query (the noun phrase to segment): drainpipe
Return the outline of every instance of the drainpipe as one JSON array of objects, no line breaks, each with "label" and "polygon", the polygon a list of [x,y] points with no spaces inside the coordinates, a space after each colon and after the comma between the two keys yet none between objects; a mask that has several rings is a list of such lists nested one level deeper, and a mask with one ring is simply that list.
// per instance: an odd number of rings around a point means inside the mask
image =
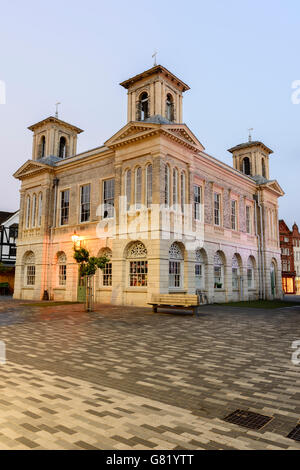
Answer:
[{"label": "drainpipe", "polygon": [[47,281],[48,289],[48,294],[49,300],[51,296],[49,294],[51,293],[49,292],[51,289],[49,283],[50,276],[49,276],[51,268],[52,254],[52,248],[53,230],[56,226],[56,217],[57,209],[56,211],[57,203],[57,191],[59,180],[56,176],[53,180],[53,184],[52,189],[54,189],[54,200],[53,213],[53,217],[52,224],[50,228],[50,233],[48,249],[48,277]]},{"label": "drainpipe", "polygon": [[[265,290],[264,273],[264,269],[263,246],[263,241],[264,239],[263,234],[262,211],[262,207],[260,201],[259,194],[253,196],[256,203],[255,206],[255,226],[256,234],[258,241],[258,249],[259,253],[258,260],[259,261],[258,265],[259,277],[259,298],[264,300],[265,296]],[[259,208],[260,220],[260,233],[258,233],[257,209],[257,208]]]}]

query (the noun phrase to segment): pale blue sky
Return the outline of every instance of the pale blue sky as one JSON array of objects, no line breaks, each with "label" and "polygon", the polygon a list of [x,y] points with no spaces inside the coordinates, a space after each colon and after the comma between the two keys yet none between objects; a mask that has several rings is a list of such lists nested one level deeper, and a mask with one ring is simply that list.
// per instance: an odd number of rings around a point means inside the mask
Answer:
[{"label": "pale blue sky", "polygon": [[205,0],[150,0],[107,0],[52,0],[46,3],[39,0],[15,0],[11,2],[0,0],[0,79],[7,83],[7,105],[0,105],[0,151],[1,161],[0,210],[14,210],[18,207],[19,183],[11,176],[31,155],[32,136],[27,126],[55,113],[55,101],[62,101],[60,117],[84,129],[85,133],[79,136],[78,152],[100,145],[126,123],[127,95],[118,83],[154,65],[151,56],[155,48],[159,51],[158,62],[176,74],[192,88],[184,97],[184,120],[212,155],[230,164],[232,161],[227,149],[246,140],[248,127],[254,127],[253,139],[262,141],[274,150],[271,160],[271,177],[278,181],[287,194],[280,201],[280,216],[290,225],[296,220],[300,223],[299,202],[300,106],[291,103],[291,83],[300,78],[299,52],[300,18],[300,4],[298,0]]}]

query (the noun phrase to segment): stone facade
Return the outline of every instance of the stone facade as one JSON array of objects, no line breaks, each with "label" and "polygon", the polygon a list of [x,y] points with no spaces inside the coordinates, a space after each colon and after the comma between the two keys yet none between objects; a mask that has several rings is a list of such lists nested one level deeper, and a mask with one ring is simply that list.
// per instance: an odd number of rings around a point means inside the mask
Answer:
[{"label": "stone facade", "polygon": [[[30,127],[34,134],[33,159],[27,162],[13,175],[21,181],[20,222],[16,269],[15,298],[30,299],[41,299],[46,291],[50,299],[65,300],[76,300],[80,292],[77,266],[73,258],[74,241],[71,237],[76,233],[78,245],[85,246],[95,256],[106,250],[112,256],[106,270],[95,275],[95,301],[132,305],[146,305],[154,294],[178,292],[194,293],[200,290],[208,302],[234,301],[261,298],[278,298],[282,297],[280,252],[278,229],[278,198],[284,194],[278,183],[269,179],[269,155],[273,152],[260,142],[247,142],[232,149],[234,169],[208,154],[201,143],[182,121],[182,95],[190,88],[162,66],[157,66],[120,84],[128,91],[128,123],[101,147],[75,155],[77,136],[82,130],[52,117]],[[246,151],[250,164],[243,162],[243,153]],[[265,167],[263,172],[260,165],[263,158]]]}]

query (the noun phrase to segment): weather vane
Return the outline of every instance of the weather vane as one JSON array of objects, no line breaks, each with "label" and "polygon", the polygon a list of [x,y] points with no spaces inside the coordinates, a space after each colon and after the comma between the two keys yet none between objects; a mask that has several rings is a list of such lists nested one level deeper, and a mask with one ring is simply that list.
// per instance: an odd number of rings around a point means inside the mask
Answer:
[{"label": "weather vane", "polygon": [[62,103],[58,102],[54,105],[56,106],[56,110],[55,117],[58,118],[58,106]]},{"label": "weather vane", "polygon": [[156,60],[158,52],[155,50],[152,56],[153,59],[154,57],[154,66],[158,65],[157,64],[157,61]]},{"label": "weather vane", "polygon": [[248,129],[249,133],[248,141],[251,142],[252,141],[252,137],[251,132],[252,130],[253,132],[254,128],[250,128]]}]

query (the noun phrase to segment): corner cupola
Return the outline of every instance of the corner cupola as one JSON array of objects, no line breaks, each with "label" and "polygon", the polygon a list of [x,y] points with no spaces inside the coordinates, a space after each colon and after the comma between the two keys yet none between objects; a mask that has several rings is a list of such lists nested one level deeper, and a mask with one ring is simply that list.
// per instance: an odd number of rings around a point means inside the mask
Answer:
[{"label": "corner cupola", "polygon": [[47,158],[62,159],[76,155],[77,147],[77,135],[84,131],[77,127],[63,121],[55,117],[51,116],[27,128],[33,132],[33,141],[32,160],[39,160]]},{"label": "corner cupola", "polygon": [[270,176],[269,171],[269,155],[274,152],[260,141],[252,141],[249,135],[249,141],[238,145],[227,150],[232,153],[233,159],[233,167],[238,170],[249,176],[254,177],[261,177],[266,180],[269,180]]},{"label": "corner cupola", "polygon": [[154,67],[119,84],[128,90],[128,122],[135,121],[140,121],[153,122],[162,121],[166,123],[182,123],[182,94],[191,88],[161,65],[155,65]]}]

